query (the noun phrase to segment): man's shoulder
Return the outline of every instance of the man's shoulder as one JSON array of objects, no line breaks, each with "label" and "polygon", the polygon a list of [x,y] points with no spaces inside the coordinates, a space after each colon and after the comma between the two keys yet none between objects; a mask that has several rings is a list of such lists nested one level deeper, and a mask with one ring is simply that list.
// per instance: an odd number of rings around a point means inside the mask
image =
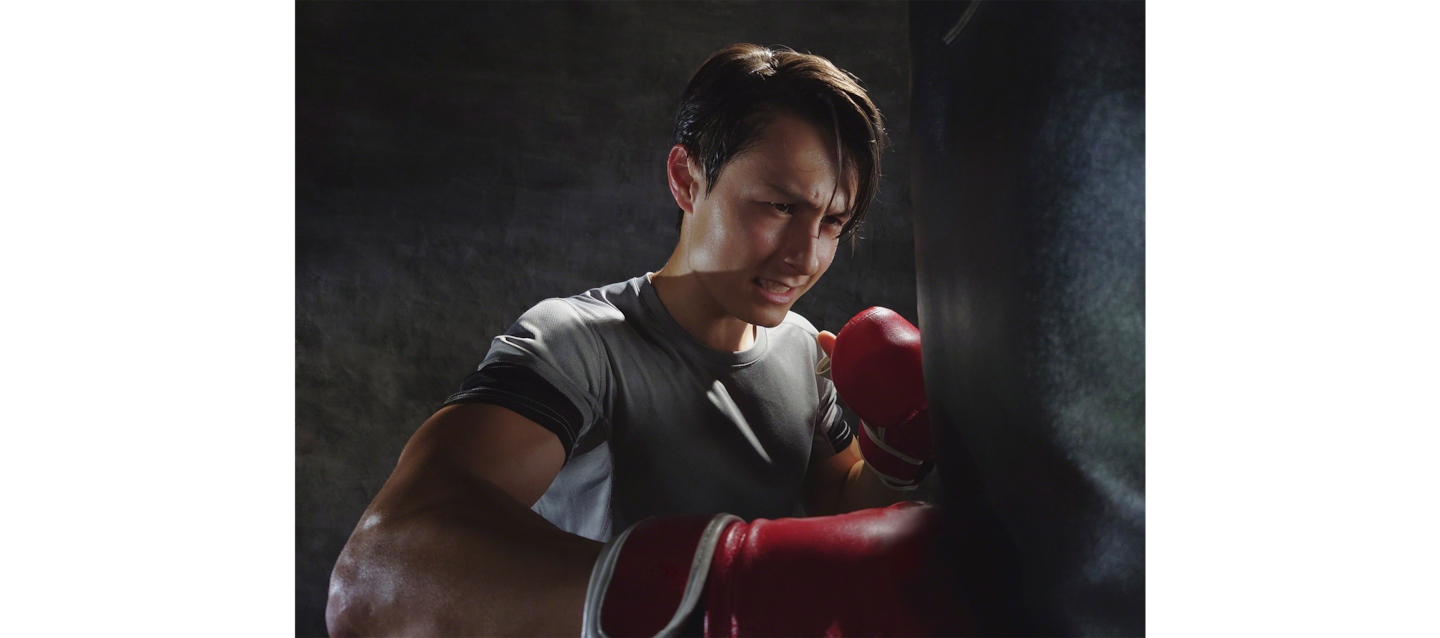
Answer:
[{"label": "man's shoulder", "polygon": [[800,352],[818,358],[820,354],[816,338],[818,331],[814,325],[803,316],[794,312],[789,312],[779,325],[770,330],[770,337],[771,347],[784,352]]},{"label": "man's shoulder", "polygon": [[579,307],[611,317],[617,314],[622,315],[639,300],[641,285],[646,277],[642,276],[587,290],[583,293],[564,298]]},{"label": "man's shoulder", "polygon": [[582,293],[563,297],[554,297],[543,300],[522,314],[517,323],[525,321],[538,322],[551,328],[581,328],[593,330],[625,321],[626,310],[636,293],[633,279],[590,289]]}]

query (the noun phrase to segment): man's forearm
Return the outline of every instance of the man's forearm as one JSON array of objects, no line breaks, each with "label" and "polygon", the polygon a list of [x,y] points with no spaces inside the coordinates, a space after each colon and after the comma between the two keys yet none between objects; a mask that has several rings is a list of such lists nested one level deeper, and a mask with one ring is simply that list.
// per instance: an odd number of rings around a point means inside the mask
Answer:
[{"label": "man's forearm", "polygon": [[839,508],[842,513],[877,507],[883,507],[912,498],[912,492],[892,490],[883,483],[879,477],[865,467],[863,459],[854,464],[846,476],[839,498]]},{"label": "man's forearm", "polygon": [[387,518],[377,506],[368,511],[339,558],[331,583],[327,620],[331,635],[579,635],[588,577],[602,544],[560,530],[494,486],[481,481],[455,497],[425,509]]}]

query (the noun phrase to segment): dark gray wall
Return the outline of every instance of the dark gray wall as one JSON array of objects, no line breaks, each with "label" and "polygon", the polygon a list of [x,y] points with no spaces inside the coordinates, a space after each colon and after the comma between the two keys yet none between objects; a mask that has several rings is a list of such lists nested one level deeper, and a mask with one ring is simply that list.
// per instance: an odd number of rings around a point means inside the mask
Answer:
[{"label": "dark gray wall", "polygon": [[739,41],[786,45],[825,56],[862,79],[887,119],[893,142],[878,200],[856,250],[843,249],[826,276],[795,308],[832,332],[870,304],[891,307],[917,324],[913,238],[909,212],[908,12],[904,3],[730,3],[300,3],[297,8],[296,429],[296,627],[298,635],[324,635],[323,612],[329,570],[360,514],[386,479],[408,437],[482,358],[490,339],[536,302],[660,269],[674,245],[676,213],[663,174],[675,101],[694,69],[715,49]]}]

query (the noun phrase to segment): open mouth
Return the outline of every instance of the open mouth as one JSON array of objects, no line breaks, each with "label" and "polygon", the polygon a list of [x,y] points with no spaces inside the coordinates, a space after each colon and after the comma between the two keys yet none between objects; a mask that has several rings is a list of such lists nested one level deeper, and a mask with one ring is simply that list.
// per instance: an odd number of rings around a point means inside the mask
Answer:
[{"label": "open mouth", "polygon": [[752,281],[757,285],[762,296],[771,303],[780,304],[785,304],[792,301],[798,289],[795,287],[789,286],[770,280],[757,278]]},{"label": "open mouth", "polygon": [[758,278],[754,281],[767,291],[781,295],[787,294],[794,288],[772,281]]}]

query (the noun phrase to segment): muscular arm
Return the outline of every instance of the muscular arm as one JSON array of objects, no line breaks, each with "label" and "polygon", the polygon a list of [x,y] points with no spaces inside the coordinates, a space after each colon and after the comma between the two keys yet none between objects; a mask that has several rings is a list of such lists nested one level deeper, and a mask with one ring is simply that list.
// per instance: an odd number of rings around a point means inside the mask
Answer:
[{"label": "muscular arm", "polygon": [[332,575],[326,615],[330,635],[578,635],[589,572],[602,544],[562,531],[529,509],[555,478],[564,461],[564,450],[555,434],[506,408],[485,404],[459,404],[445,407],[424,423],[407,444],[393,473],[364,514],[341,554]]},{"label": "muscular arm", "polygon": [[811,515],[830,515],[889,505],[910,499],[910,493],[888,489],[873,472],[866,470],[859,449],[858,440],[853,439],[847,448],[824,460],[813,463],[808,472],[804,486],[806,511]]}]

